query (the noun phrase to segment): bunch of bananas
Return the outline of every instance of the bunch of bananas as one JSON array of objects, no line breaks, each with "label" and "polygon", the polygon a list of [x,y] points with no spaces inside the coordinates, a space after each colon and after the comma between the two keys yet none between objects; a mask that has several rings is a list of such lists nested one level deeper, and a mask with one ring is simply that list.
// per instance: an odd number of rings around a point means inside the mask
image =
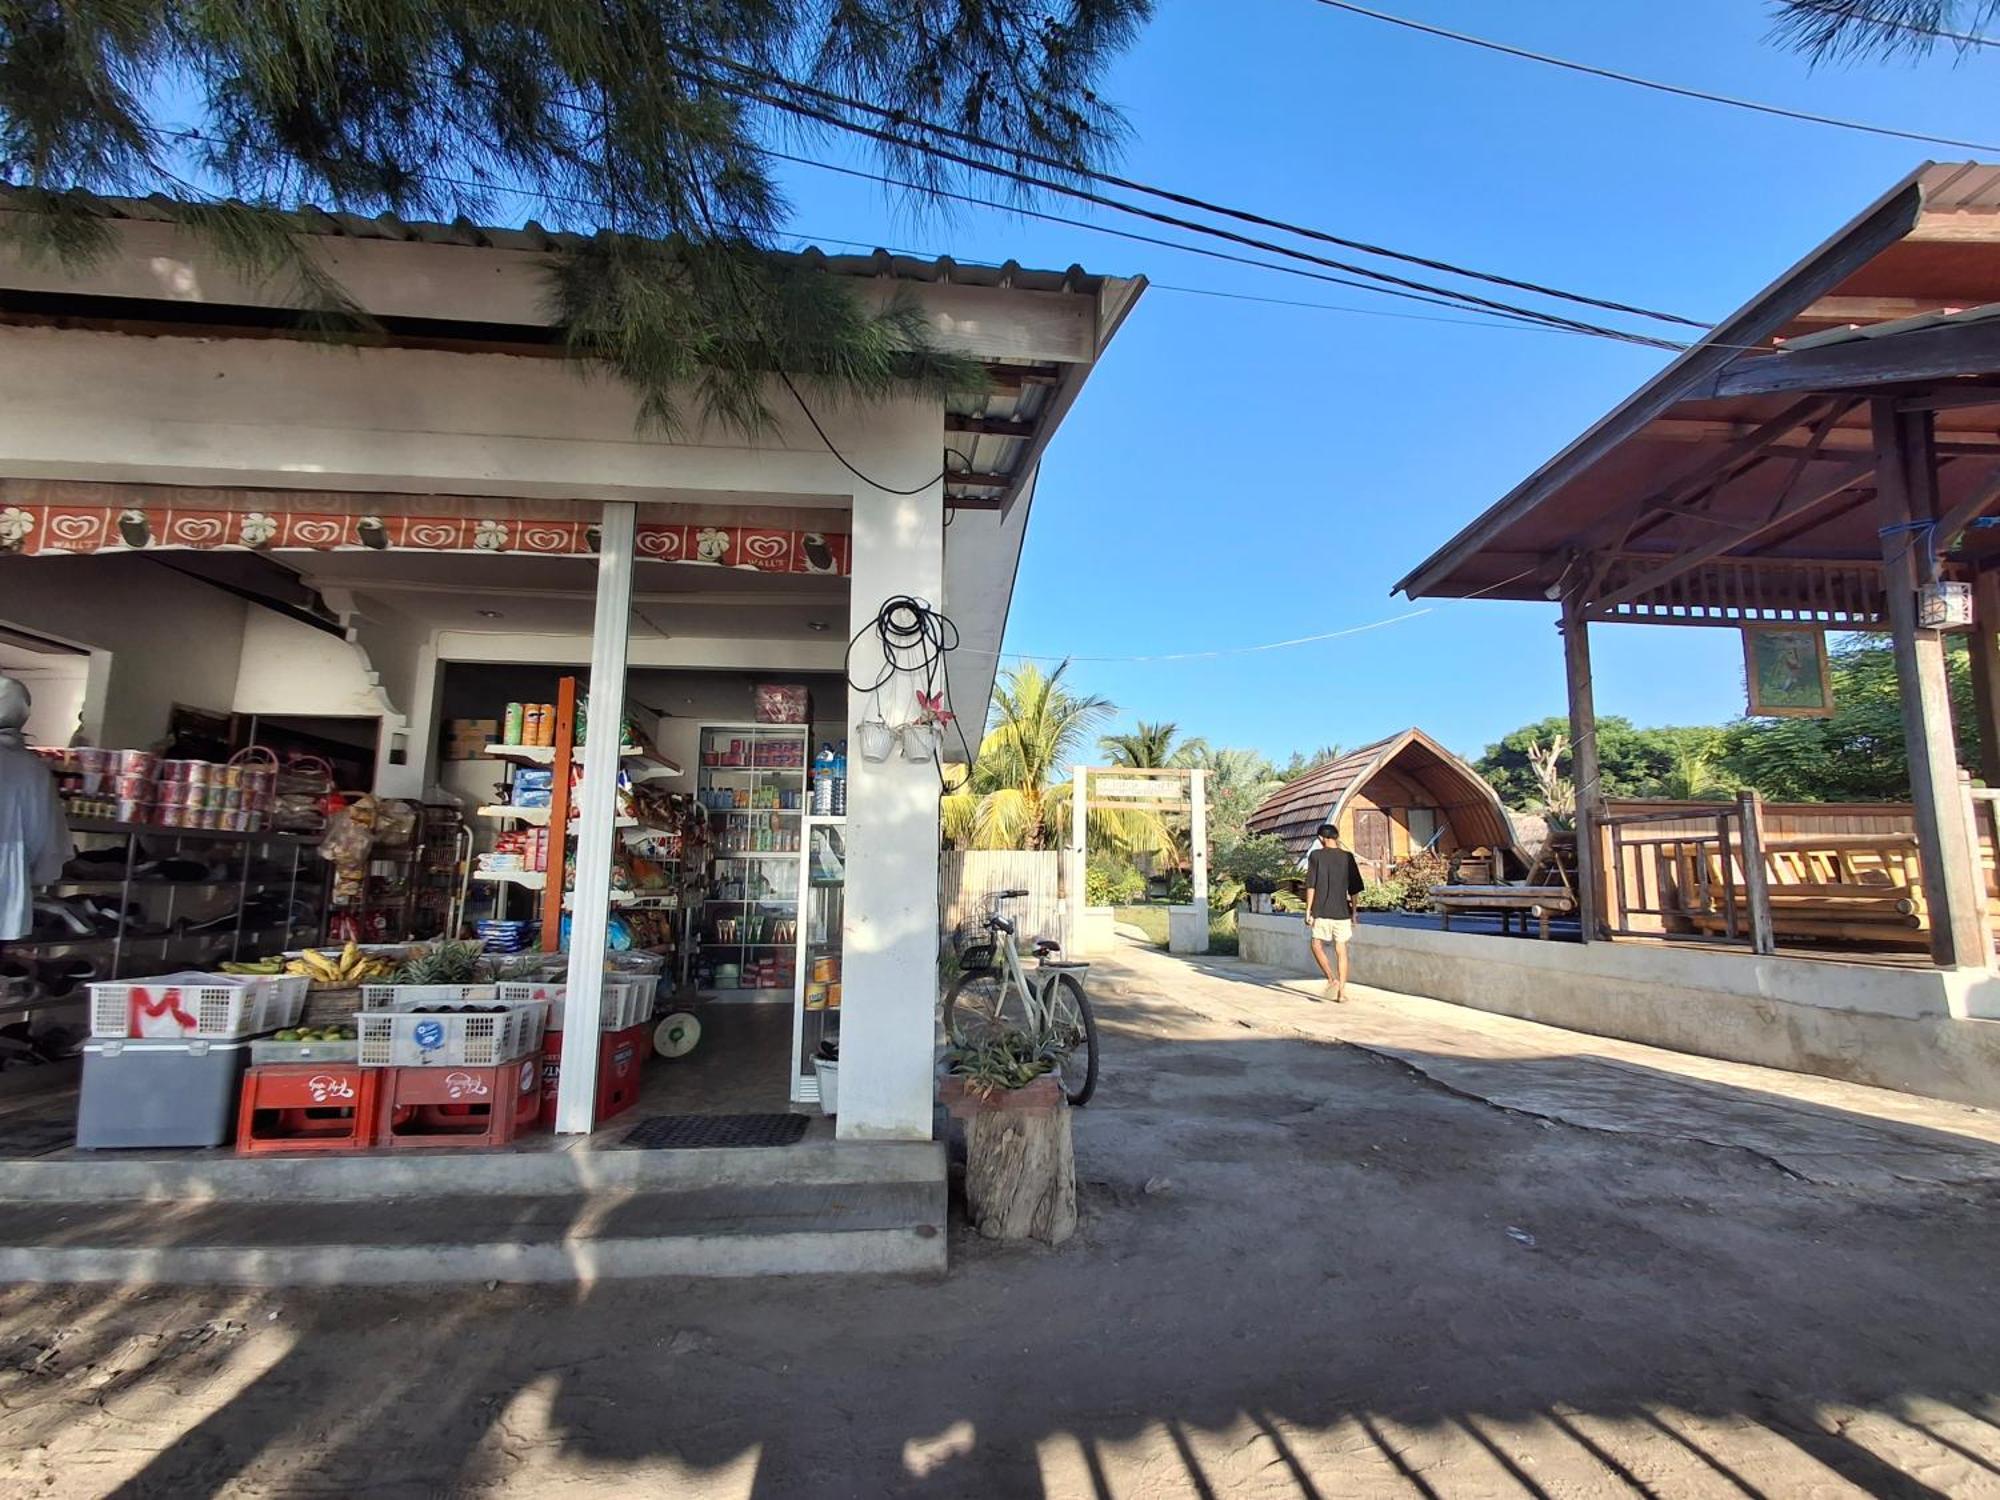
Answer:
[{"label": "bunch of bananas", "polygon": [[389,979],[398,967],[393,959],[362,953],[356,943],[350,941],[338,955],[307,949],[301,957],[283,965],[283,973],[307,975],[317,987],[340,988]]},{"label": "bunch of bananas", "polygon": [[226,962],[219,965],[221,972],[234,975],[271,977],[287,973],[286,962],[282,957],[275,956],[252,961]]}]

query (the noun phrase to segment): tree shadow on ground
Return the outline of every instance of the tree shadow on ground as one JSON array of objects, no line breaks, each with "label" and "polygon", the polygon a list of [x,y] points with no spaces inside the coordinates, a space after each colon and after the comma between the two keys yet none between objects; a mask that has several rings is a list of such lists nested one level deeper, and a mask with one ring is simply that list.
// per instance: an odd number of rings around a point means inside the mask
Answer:
[{"label": "tree shadow on ground", "polygon": [[[48,1493],[432,1496],[505,1492],[786,1496],[1799,1494],[1817,1485],[1896,1497],[2000,1493],[2000,1309],[1990,1295],[1993,1195],[1985,1187],[1816,1188],[1744,1153],[1691,1142],[1575,1129],[1450,1093],[1383,1059],[1346,1047],[1262,1036],[1141,1000],[1107,1002],[1104,1090],[1076,1124],[1085,1223],[1063,1250],[989,1246],[959,1232],[949,1279],[604,1282],[585,1289],[456,1288],[267,1294],[18,1289],[0,1299],[0,1435],[28,1492],[52,1472]],[[242,1329],[93,1388],[139,1329],[220,1320]],[[57,1318],[74,1330],[35,1374],[32,1335]]]}]

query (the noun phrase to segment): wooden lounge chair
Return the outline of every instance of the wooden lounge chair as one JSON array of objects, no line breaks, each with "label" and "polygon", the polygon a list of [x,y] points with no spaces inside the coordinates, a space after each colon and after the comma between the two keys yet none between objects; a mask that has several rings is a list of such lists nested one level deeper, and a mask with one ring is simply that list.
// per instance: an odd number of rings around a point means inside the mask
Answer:
[{"label": "wooden lounge chair", "polygon": [[1530,871],[1527,880],[1521,883],[1445,884],[1432,887],[1429,894],[1433,907],[1439,911],[1443,930],[1450,931],[1453,913],[1481,911],[1500,912],[1503,934],[1511,934],[1514,917],[1520,915],[1524,934],[1529,916],[1537,919],[1539,939],[1548,940],[1550,916],[1575,912],[1577,904],[1569,878],[1558,859],[1545,854]]}]

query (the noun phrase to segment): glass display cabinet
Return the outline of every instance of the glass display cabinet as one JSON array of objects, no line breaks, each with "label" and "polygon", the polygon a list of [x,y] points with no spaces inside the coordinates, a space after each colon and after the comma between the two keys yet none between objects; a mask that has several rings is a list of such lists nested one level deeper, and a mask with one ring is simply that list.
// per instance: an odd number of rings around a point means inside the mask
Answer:
[{"label": "glass display cabinet", "polygon": [[808,817],[804,820],[803,917],[799,924],[791,1099],[796,1103],[819,1103],[821,1095],[816,1057],[837,1058],[841,1009],[846,848],[843,818]]}]

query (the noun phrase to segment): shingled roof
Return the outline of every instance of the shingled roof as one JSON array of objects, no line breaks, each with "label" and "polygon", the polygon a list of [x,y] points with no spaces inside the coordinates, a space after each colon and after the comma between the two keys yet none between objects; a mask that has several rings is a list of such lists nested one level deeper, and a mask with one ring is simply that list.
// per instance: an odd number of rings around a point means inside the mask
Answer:
[{"label": "shingled roof", "polygon": [[1412,729],[1345,753],[1295,778],[1260,805],[1247,822],[1250,832],[1280,836],[1294,854],[1303,855],[1310,847],[1318,825],[1339,822],[1353,795],[1393,762],[1398,773],[1419,784],[1446,818],[1461,846],[1514,849],[1512,823],[1494,788],[1471,767],[1418,728]]}]

